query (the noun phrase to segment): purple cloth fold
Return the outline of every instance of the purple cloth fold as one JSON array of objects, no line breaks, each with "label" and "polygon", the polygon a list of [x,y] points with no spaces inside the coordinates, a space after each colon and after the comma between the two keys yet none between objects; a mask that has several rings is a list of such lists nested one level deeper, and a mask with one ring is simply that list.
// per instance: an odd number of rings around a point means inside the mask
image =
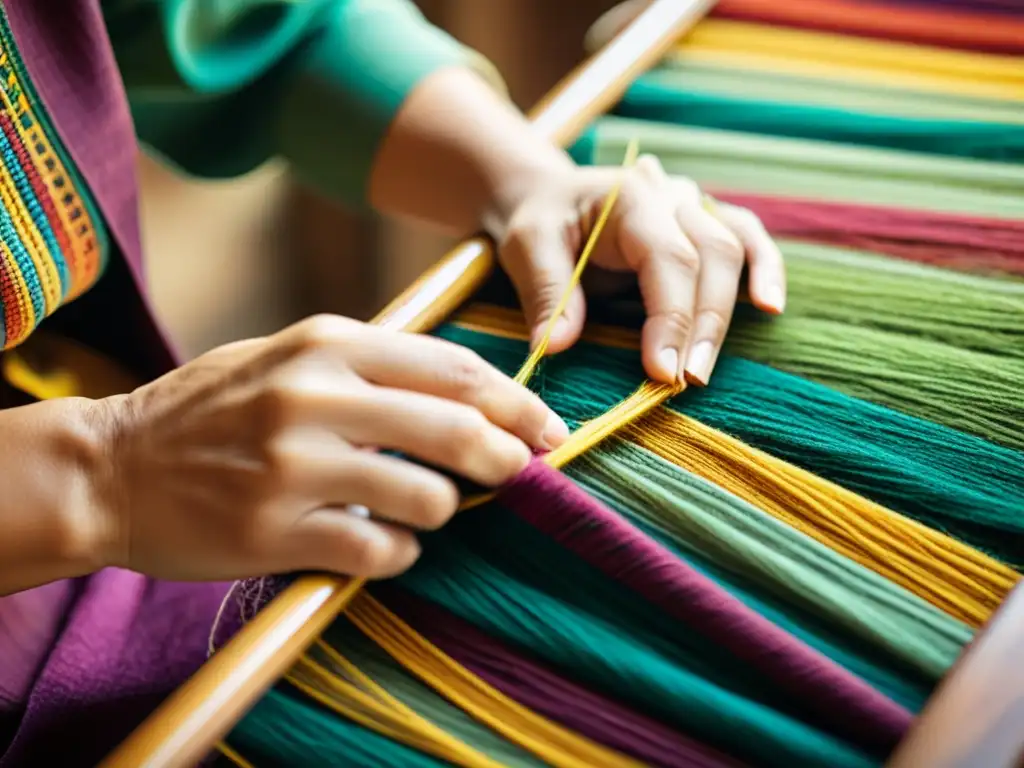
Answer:
[{"label": "purple cloth fold", "polygon": [[913,715],[857,677],[744,605],[721,587],[698,572],[561,474],[537,459],[501,493],[500,503],[594,566],[728,650],[788,693],[800,709],[801,716],[825,729],[872,750],[891,750],[910,726]]},{"label": "purple cloth fold", "polygon": [[[205,660],[208,633],[227,585],[164,583],[125,571],[108,569],[88,578],[51,585],[0,600],[0,618],[17,623],[17,631],[0,631],[0,671],[10,713],[20,704],[24,712],[10,746],[0,760],[0,767],[32,765],[93,766]],[[116,246],[111,258],[124,257],[139,295],[126,297],[118,322],[132,324],[137,331],[132,367],[155,376],[173,367],[176,357],[149,309],[144,282],[136,177],[137,145],[125,93],[105,29],[100,0],[10,0],[3,4],[18,50],[57,133],[93,195]]]},{"label": "purple cloth fold", "polygon": [[54,765],[69,766],[94,766],[166,697],[204,662],[208,636],[227,584],[182,584],[157,581],[116,569],[108,569],[80,582],[81,592],[30,693],[25,713],[13,742],[0,761],[0,766]]}]

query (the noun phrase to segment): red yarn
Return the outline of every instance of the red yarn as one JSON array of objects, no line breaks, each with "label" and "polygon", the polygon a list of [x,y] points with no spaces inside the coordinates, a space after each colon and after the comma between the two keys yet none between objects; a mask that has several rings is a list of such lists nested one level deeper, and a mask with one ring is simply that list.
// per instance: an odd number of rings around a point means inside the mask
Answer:
[{"label": "red yarn", "polygon": [[975,272],[997,272],[1024,275],[1024,221],[989,218],[873,206],[824,202],[803,199],[744,194],[719,193],[719,199],[748,208],[758,214],[770,232],[777,237],[794,237],[826,244],[862,249],[943,267]]},{"label": "red yarn", "polygon": [[1012,55],[1024,53],[1024,19],[1008,15],[948,7],[900,5],[882,0],[742,0],[719,0],[713,13],[716,17],[786,26],[943,47]]}]

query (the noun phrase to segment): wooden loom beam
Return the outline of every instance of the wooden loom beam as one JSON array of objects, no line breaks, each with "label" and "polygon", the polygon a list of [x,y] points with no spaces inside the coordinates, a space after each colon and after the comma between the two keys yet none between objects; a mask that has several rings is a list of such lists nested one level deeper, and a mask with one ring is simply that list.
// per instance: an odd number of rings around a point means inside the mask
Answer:
[{"label": "wooden loom beam", "polygon": [[[176,691],[102,764],[108,768],[184,766],[198,763],[243,715],[280,678],[344,608],[360,585],[342,577],[319,575],[302,577],[276,598],[219,651],[191,679]],[[579,136],[589,123],[614,105],[637,76],[658,62],[681,35],[709,11],[715,0],[656,0],[604,48],[567,76],[529,113],[533,128],[557,145],[566,146]],[[481,237],[460,244],[379,314],[374,323],[407,331],[422,332],[438,325],[481,286],[496,262],[490,241]]]}]

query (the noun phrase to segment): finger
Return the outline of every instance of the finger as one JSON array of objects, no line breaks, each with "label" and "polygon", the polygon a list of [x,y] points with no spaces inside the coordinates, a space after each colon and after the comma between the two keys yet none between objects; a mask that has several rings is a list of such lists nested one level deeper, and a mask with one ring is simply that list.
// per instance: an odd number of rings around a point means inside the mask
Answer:
[{"label": "finger", "polygon": [[[535,347],[546,330],[554,313],[571,282],[577,257],[570,249],[566,237],[565,220],[560,217],[543,218],[539,215],[530,221],[519,223],[514,222],[500,248],[500,260],[514,286],[522,306],[530,331],[531,347]],[[554,323],[547,351],[553,354],[563,351],[577,341],[581,334],[585,318],[585,304],[582,290],[577,286],[573,291],[563,312]]]},{"label": "finger", "polygon": [[460,499],[455,483],[438,473],[400,458],[367,451],[347,449],[330,455],[306,459],[304,490],[320,502],[342,507],[349,504],[360,505],[372,511],[373,517],[421,530],[434,530],[447,523],[457,510]]},{"label": "finger", "polygon": [[621,216],[618,229],[619,244],[625,261],[636,271],[647,318],[642,333],[642,358],[645,369],[653,379],[674,384],[681,376],[691,332],[700,262],[698,253],[679,225],[668,193],[669,187],[659,166],[642,157],[637,166],[642,174],[636,182],[623,184]]},{"label": "finger", "polygon": [[490,422],[480,411],[464,404],[419,393],[381,387],[366,387],[324,404],[322,413],[328,413],[333,429],[345,439],[354,444],[373,444],[384,449],[395,450],[449,470],[477,483],[491,487],[504,485],[525,468],[532,454],[524,442]]},{"label": "finger", "polygon": [[302,517],[282,538],[280,553],[283,571],[317,570],[343,574],[359,578],[382,579],[398,575],[413,565],[419,556],[421,549],[413,533],[398,526],[349,514],[342,509],[320,508]]},{"label": "finger", "polygon": [[784,260],[780,250],[757,216],[748,210],[731,205],[720,205],[718,213],[722,221],[730,227],[744,247],[749,268],[749,292],[752,303],[763,311],[779,315],[784,311],[786,299],[786,278]]},{"label": "finger", "polygon": [[745,260],[744,248],[736,236],[723,224],[701,206],[684,203],[679,210],[680,223],[696,246],[699,254],[701,267],[698,281],[695,322],[685,366],[685,376],[690,383],[707,385],[717,360],[731,320],[737,299],[738,289]]},{"label": "finger", "polygon": [[317,316],[287,330],[293,343],[308,351],[289,371],[287,399],[299,396],[304,423],[317,423],[321,417],[320,409],[334,407],[328,404],[339,396],[339,385],[348,393],[369,381],[394,389],[405,389],[463,402],[476,408],[495,424],[537,448],[548,449],[556,447],[568,437],[568,428],[539,398],[507,377],[469,350],[439,339],[394,331],[331,316]]},{"label": "finger", "polygon": [[396,333],[366,325],[366,340],[347,351],[347,360],[352,369],[366,380],[385,387],[406,389],[466,404],[480,411],[488,420],[536,448],[553,449],[568,439],[569,431],[564,422],[535,394],[513,381],[472,351],[441,339]]}]

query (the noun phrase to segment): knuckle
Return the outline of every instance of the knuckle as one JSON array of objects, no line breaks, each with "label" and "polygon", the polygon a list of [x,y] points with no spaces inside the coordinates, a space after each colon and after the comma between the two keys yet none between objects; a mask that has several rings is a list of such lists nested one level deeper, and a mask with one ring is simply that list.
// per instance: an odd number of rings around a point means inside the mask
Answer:
[{"label": "knuckle", "polygon": [[635,165],[636,170],[649,178],[658,179],[664,175],[664,171],[660,160],[656,155],[649,153],[643,153],[637,159]]},{"label": "knuckle", "polygon": [[326,313],[321,313],[309,317],[301,321],[294,326],[299,347],[305,349],[315,349],[345,340],[351,336],[357,324],[347,318]]},{"label": "knuckle", "polygon": [[673,179],[673,187],[679,197],[684,201],[691,201],[699,198],[701,194],[700,186],[692,178],[684,176],[675,176]]},{"label": "knuckle", "polygon": [[698,325],[702,336],[713,340],[720,341],[725,338],[731,318],[731,313],[718,307],[708,307],[701,310],[698,317]]},{"label": "knuckle", "polygon": [[765,228],[763,223],[759,216],[751,210],[747,208],[736,206],[729,206],[729,212],[733,219],[742,226],[744,226],[754,231],[763,232]]},{"label": "knuckle", "polygon": [[701,258],[698,252],[689,241],[680,239],[666,244],[661,250],[667,260],[678,269],[686,273],[695,274],[699,272],[701,264]]},{"label": "knuckle", "polygon": [[473,396],[483,391],[489,379],[489,370],[482,357],[475,352],[466,348],[453,345],[450,351],[450,359],[446,361],[441,374],[456,394],[465,396],[472,401]]},{"label": "knuckle", "polygon": [[622,202],[622,210],[628,213],[637,210],[646,196],[650,199],[653,178],[650,173],[635,169],[632,173],[627,174],[621,183],[620,192],[620,198]]},{"label": "knuckle", "polygon": [[394,548],[385,537],[371,534],[368,530],[362,527],[357,527],[352,533],[353,545],[347,571],[353,576],[367,578],[373,578],[388,574],[394,569],[394,563],[395,555]]},{"label": "knuckle", "polygon": [[272,505],[265,503],[253,504],[244,518],[237,535],[237,542],[242,550],[257,555],[263,555],[271,551],[278,540],[277,531],[277,522]]},{"label": "knuckle", "polygon": [[520,256],[529,252],[532,246],[539,239],[540,225],[532,211],[520,210],[513,215],[499,249],[505,254],[515,256]]},{"label": "knuckle", "polygon": [[467,466],[479,456],[486,451],[492,427],[490,423],[482,413],[474,409],[469,409],[464,416],[453,423],[451,428],[450,443],[451,458],[461,467]]},{"label": "knuckle", "polygon": [[704,252],[706,258],[718,260],[730,267],[737,268],[741,267],[745,260],[745,251],[737,238],[724,228],[716,228],[716,231],[701,243],[701,248]]},{"label": "knuckle", "polygon": [[688,337],[693,325],[692,317],[684,311],[675,309],[668,310],[656,316],[666,331],[673,337],[682,339]]},{"label": "knuckle", "polygon": [[262,471],[259,485],[255,489],[264,498],[269,498],[284,492],[295,484],[296,477],[298,473],[298,463],[292,452],[284,445],[282,440],[275,437],[267,441],[262,447]]},{"label": "knuckle", "polygon": [[269,383],[261,389],[255,397],[251,408],[257,432],[267,438],[276,435],[294,422],[301,406],[302,394],[285,376]]},{"label": "knuckle", "polygon": [[459,503],[458,492],[454,484],[444,479],[440,482],[427,482],[420,484],[411,491],[407,502],[414,521],[417,527],[427,530],[436,530],[448,522],[456,512]]}]

